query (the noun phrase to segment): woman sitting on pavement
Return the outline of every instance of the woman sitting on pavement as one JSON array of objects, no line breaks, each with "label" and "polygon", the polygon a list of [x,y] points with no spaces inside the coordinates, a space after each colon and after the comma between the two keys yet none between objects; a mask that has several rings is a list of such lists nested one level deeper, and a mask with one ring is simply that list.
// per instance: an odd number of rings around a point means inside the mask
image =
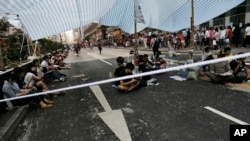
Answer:
[{"label": "woman sitting on pavement", "polygon": [[18,74],[19,77],[17,81],[16,79],[16,83],[18,84],[19,88],[23,89],[24,88],[25,90],[26,85],[24,81],[25,74],[25,70],[20,67],[15,67],[12,72],[16,74]]},{"label": "woman sitting on pavement", "polygon": [[24,81],[26,84],[26,88],[36,88],[40,91],[47,91],[49,90],[47,86],[43,81],[42,77],[37,75],[37,68],[35,64],[32,63],[28,65],[27,68],[27,72],[25,76]]},{"label": "woman sitting on pavement", "polygon": [[[35,90],[31,89],[23,89],[19,87],[16,81],[19,80],[19,75],[13,72],[12,72],[10,76],[8,81],[6,80],[3,85],[2,90],[6,95],[9,98],[11,98],[26,95],[31,94],[35,92]],[[42,96],[32,96],[34,97],[19,99],[11,101],[14,106],[20,106],[28,104],[33,100],[39,103],[40,107],[44,109],[45,108],[49,108],[53,106],[53,101],[51,101],[47,99]]]},{"label": "woman sitting on pavement", "polygon": [[[48,86],[44,83],[42,78],[41,76],[37,76],[37,68],[35,64],[32,63],[28,65],[27,68],[27,72],[25,76],[24,81],[26,84],[26,88],[32,88],[37,90],[40,91],[44,92],[49,91],[49,90]],[[56,95],[60,94],[60,93],[57,92],[52,94]],[[54,96],[56,97],[58,96]]]}]

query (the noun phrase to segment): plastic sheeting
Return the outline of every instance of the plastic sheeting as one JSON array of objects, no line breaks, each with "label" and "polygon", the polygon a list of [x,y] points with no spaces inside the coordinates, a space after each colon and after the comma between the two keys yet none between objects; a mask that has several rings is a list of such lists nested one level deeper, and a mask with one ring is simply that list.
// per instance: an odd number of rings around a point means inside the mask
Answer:
[{"label": "plastic sheeting", "polygon": [[[134,0],[41,0],[2,0],[0,3],[0,14],[10,13],[19,15],[21,23],[32,40],[36,40],[48,36],[53,35],[77,28],[93,22],[109,26],[117,26],[128,33],[134,33]],[[138,0],[139,5],[144,18],[145,23],[137,23],[137,31],[140,31],[147,27],[159,29],[166,31],[176,31],[185,28],[190,27],[191,7],[191,0]],[[245,1],[243,0],[194,0],[194,8],[195,6],[194,15],[194,19],[195,25],[197,25],[207,21],[229,10]]]}]

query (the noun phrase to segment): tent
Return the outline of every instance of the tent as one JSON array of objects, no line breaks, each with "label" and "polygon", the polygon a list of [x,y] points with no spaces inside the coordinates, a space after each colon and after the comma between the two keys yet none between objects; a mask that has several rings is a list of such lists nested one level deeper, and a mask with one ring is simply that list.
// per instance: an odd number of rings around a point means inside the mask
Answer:
[{"label": "tent", "polygon": [[[145,22],[137,24],[137,31],[140,31],[147,27],[159,29],[166,31],[176,31],[185,28],[190,27],[191,7],[191,0],[24,0],[2,0],[0,3],[0,15],[7,13],[15,14],[18,15],[22,25],[32,40],[36,40],[48,36],[60,33],[86,25],[93,22],[109,26],[118,26],[124,31],[131,34],[135,32],[134,23],[134,2],[137,1],[142,15]],[[245,1],[243,0],[194,0],[194,23],[197,25],[207,21],[229,10]]]}]

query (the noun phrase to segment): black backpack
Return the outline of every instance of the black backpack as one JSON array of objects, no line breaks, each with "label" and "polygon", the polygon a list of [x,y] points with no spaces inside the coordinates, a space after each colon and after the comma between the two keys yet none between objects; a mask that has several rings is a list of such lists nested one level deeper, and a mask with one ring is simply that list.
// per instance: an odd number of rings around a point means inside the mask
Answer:
[{"label": "black backpack", "polygon": [[156,40],[154,43],[153,48],[159,48],[160,41]]}]

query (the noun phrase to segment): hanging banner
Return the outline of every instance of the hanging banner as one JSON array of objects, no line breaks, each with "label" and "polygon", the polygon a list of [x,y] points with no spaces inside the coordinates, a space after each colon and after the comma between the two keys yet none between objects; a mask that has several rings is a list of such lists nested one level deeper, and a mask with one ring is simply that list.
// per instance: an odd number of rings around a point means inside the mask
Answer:
[{"label": "hanging banner", "polygon": [[145,23],[143,15],[141,10],[141,6],[139,5],[139,1],[138,0],[134,0],[135,4],[134,3],[135,7],[135,19],[137,23]]}]

